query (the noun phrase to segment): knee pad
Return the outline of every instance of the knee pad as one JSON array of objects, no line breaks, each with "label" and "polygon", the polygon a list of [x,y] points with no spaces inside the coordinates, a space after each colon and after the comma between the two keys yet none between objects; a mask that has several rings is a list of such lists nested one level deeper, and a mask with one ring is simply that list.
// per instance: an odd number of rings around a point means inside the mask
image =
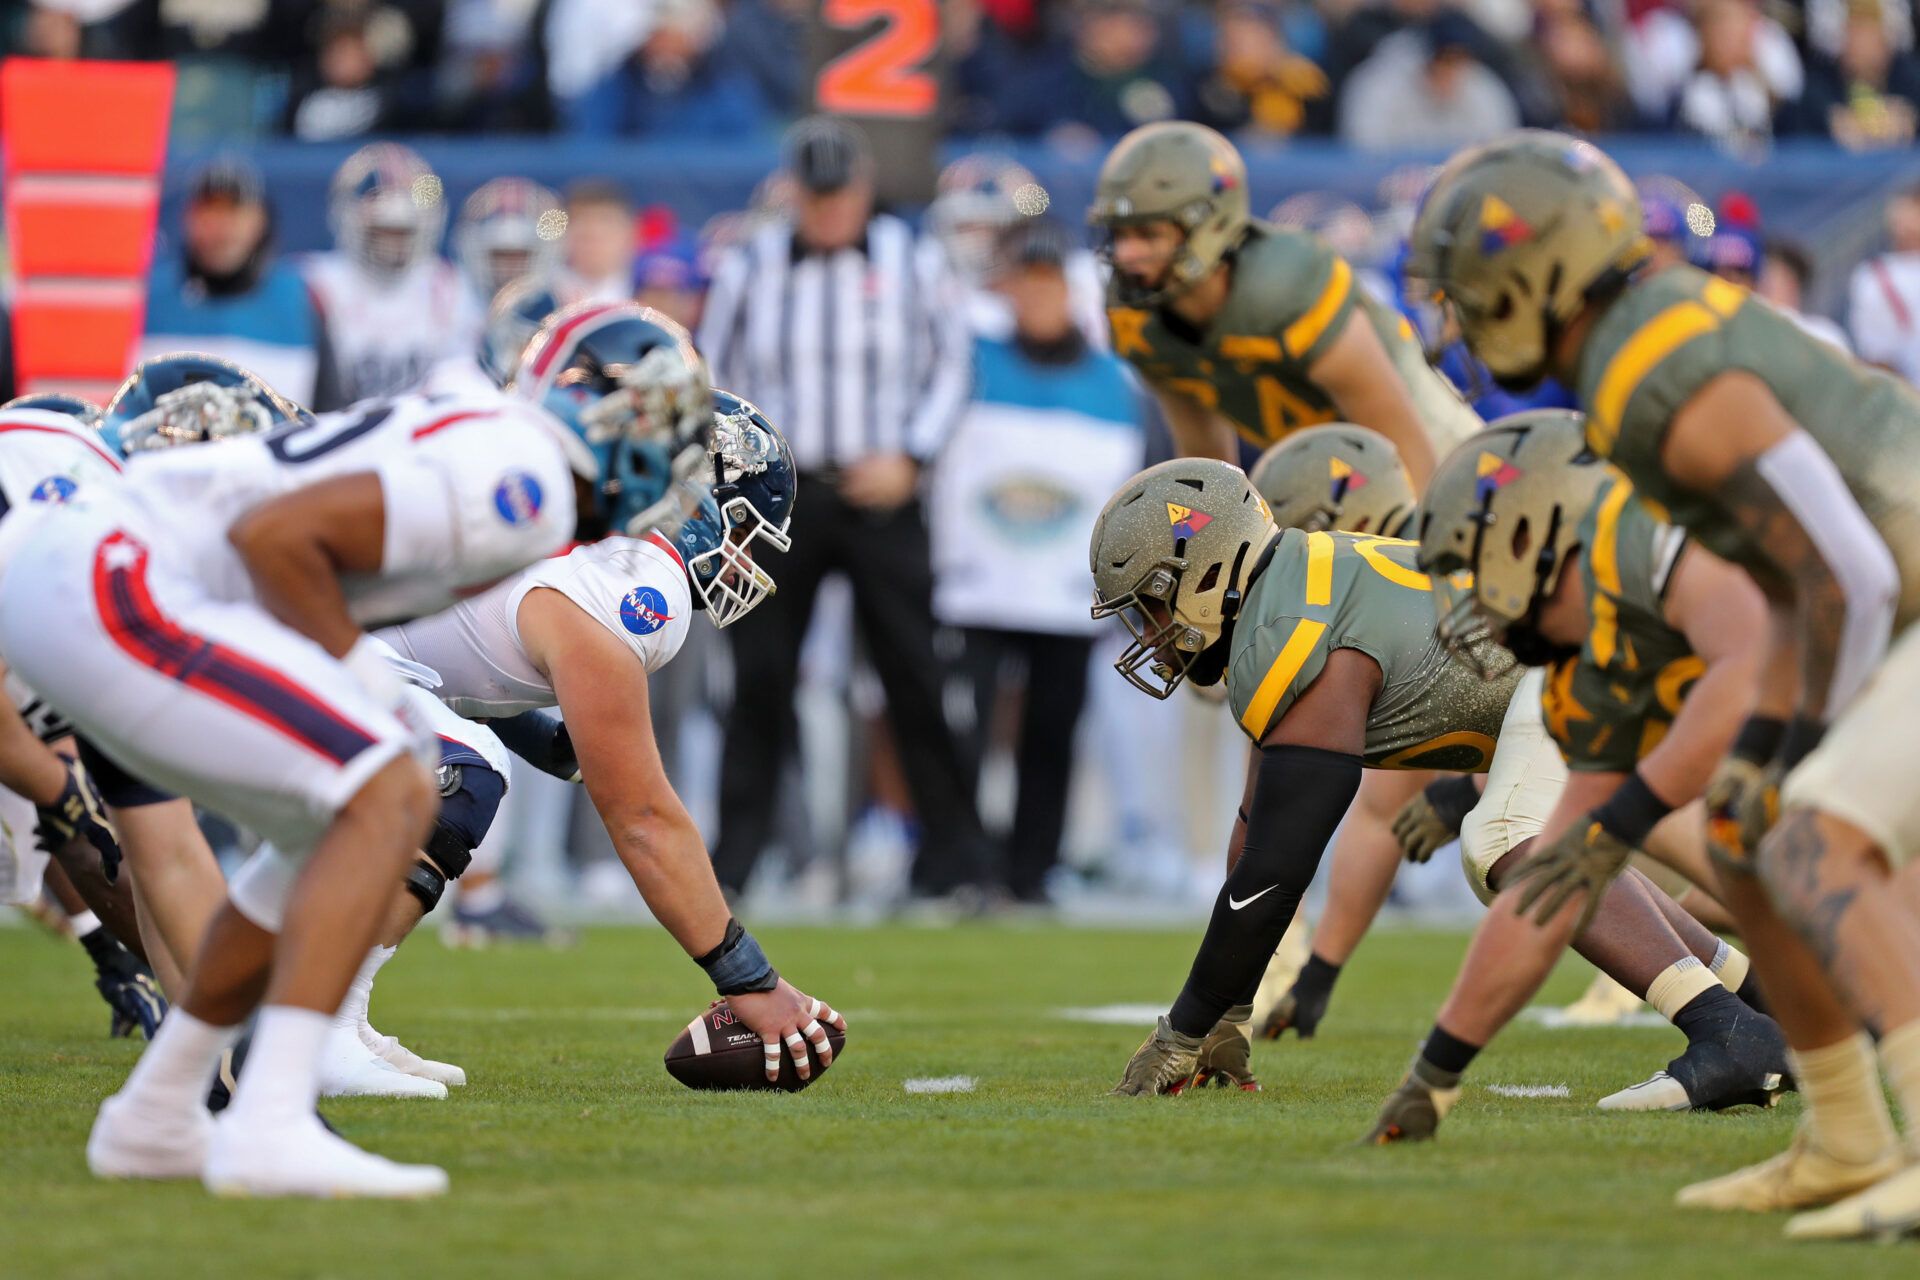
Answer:
[{"label": "knee pad", "polygon": [[423,853],[407,874],[406,885],[429,913],[436,907],[449,881],[457,879],[471,866],[473,850],[487,834],[506,791],[506,779],[488,769],[465,765],[452,767],[444,786],[441,810]]},{"label": "knee pad", "polygon": [[422,903],[423,915],[433,911],[443,895],[448,879],[429,858],[422,856],[410,867],[404,882],[408,891]]},{"label": "knee pad", "polygon": [[260,928],[270,933],[278,934],[282,927],[286,905],[306,858],[287,855],[271,844],[263,843],[229,881],[228,897],[241,915]]}]

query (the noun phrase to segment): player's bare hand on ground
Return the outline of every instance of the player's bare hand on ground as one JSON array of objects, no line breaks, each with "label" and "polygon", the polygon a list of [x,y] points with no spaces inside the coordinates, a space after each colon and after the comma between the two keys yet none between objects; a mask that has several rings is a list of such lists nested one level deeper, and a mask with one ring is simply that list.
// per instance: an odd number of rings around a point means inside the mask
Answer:
[{"label": "player's bare hand on ground", "polygon": [[726,1000],[744,1025],[759,1035],[764,1047],[767,1080],[778,1080],[782,1051],[790,1055],[801,1080],[809,1080],[815,1070],[808,1052],[809,1044],[823,1072],[834,1057],[826,1029],[829,1024],[843,1033],[847,1030],[845,1019],[828,1005],[801,992],[781,978],[771,991],[730,995]]},{"label": "player's bare hand on ground", "polygon": [[1543,849],[1538,849],[1515,873],[1507,886],[1521,888],[1517,911],[1524,916],[1540,904],[1534,920],[1543,926],[1550,922],[1570,900],[1584,893],[1586,901],[1576,933],[1583,929],[1596,910],[1602,893],[1628,862],[1633,850],[1591,816],[1566,830]]},{"label": "player's bare hand on ground", "polygon": [[1439,1124],[1459,1097],[1458,1074],[1453,1075],[1450,1080],[1434,1077],[1432,1068],[1421,1059],[1417,1059],[1397,1089],[1385,1100],[1372,1130],[1362,1140],[1362,1145],[1377,1145],[1430,1140],[1436,1136]]},{"label": "player's bare hand on ground", "polygon": [[1234,1087],[1246,1092],[1259,1091],[1260,1086],[1252,1071],[1250,1061],[1250,1040],[1246,1029],[1253,1007],[1247,1003],[1229,1010],[1203,1041],[1197,1056],[1194,1087],[1199,1088],[1211,1083],[1219,1087]]},{"label": "player's bare hand on ground", "polygon": [[1162,1014],[1154,1031],[1129,1060],[1121,1081],[1111,1092],[1116,1095],[1137,1096],[1180,1093],[1194,1080],[1203,1039],[1175,1031],[1166,1016]]}]

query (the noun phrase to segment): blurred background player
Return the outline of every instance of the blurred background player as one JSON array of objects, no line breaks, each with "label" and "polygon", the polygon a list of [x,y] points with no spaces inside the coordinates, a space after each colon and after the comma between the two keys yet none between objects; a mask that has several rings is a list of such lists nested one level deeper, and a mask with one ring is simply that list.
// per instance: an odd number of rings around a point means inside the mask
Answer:
[{"label": "blurred background player", "polygon": [[[1001,879],[1016,901],[1047,903],[1047,879],[1059,857],[1095,626],[1075,591],[1085,575],[1083,522],[1142,461],[1147,406],[1122,361],[1092,346],[1076,321],[1069,270],[1081,250],[1065,227],[1045,215],[1011,221],[994,234],[982,277],[1012,314],[1010,336],[976,338],[973,398],[942,452],[928,502],[933,541],[934,611],[940,623],[965,630],[965,660],[976,709],[975,737],[984,756],[999,724],[1002,695],[1018,688],[1020,713],[1010,747],[1017,789]],[[1005,677],[1016,667],[1023,674],[1017,685]]]},{"label": "blurred background player", "polygon": [[329,344],[328,377],[317,389],[311,407],[321,413],[415,386],[443,358],[468,355],[479,346],[485,315],[455,267],[438,254],[446,222],[446,197],[440,180],[414,151],[397,143],[379,142],[357,150],[336,173],[329,193],[329,222],[336,248],[306,261],[305,278],[321,310]]},{"label": "blurred background player", "polygon": [[506,284],[524,277],[549,282],[559,266],[567,218],[556,193],[526,178],[500,177],[481,185],[462,205],[451,236],[454,259],[483,314]]},{"label": "blurred background player", "polygon": [[636,211],[624,188],[613,181],[592,178],[579,180],[567,187],[565,202],[565,232],[562,242],[564,262],[557,279],[556,291],[568,304],[581,301],[615,302],[631,299],[634,285],[633,268],[638,246]]},{"label": "blurred background player", "polygon": [[246,158],[228,152],[207,163],[190,178],[176,255],[157,254],[148,290],[145,322],[137,359],[181,351],[206,352],[259,372],[260,377],[298,402],[311,404],[320,378],[320,362],[328,346],[317,306],[298,270],[275,254],[273,212],[259,170]]}]

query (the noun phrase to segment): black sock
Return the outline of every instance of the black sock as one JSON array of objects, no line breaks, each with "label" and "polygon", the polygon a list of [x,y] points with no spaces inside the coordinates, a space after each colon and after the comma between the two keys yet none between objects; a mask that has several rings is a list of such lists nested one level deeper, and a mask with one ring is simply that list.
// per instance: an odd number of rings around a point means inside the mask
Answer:
[{"label": "black sock", "polygon": [[1771,1016],[1771,1009],[1765,999],[1755,972],[1750,969],[1735,994],[1750,1007],[1757,1012]]},{"label": "black sock", "polygon": [[97,965],[104,963],[121,949],[119,943],[103,924],[77,938]]},{"label": "black sock", "polygon": [[1672,1019],[1673,1024],[1685,1034],[1690,1042],[1698,1038],[1709,1037],[1727,1030],[1747,1009],[1740,997],[1717,984],[1703,991],[1675,1013]]},{"label": "black sock", "polygon": [[1300,996],[1329,996],[1343,966],[1325,961],[1316,953],[1311,955],[1297,976],[1294,986],[1295,993]]},{"label": "black sock", "polygon": [[1433,1027],[1421,1051],[1421,1058],[1438,1072],[1455,1080],[1463,1073],[1482,1047],[1462,1040],[1448,1033],[1436,1023]]}]

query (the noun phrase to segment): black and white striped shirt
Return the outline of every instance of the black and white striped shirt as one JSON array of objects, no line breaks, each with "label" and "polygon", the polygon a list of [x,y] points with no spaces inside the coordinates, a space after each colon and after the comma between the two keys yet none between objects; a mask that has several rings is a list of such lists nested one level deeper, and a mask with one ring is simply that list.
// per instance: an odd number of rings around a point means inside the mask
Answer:
[{"label": "black and white striped shirt", "polygon": [[875,455],[903,453],[924,461],[937,452],[965,408],[970,388],[972,348],[963,296],[937,242],[917,236],[901,219],[881,213],[870,221],[863,244],[829,254],[808,253],[799,245],[790,222],[773,220],[724,255],[717,266],[697,339],[716,385],[749,399],[786,433],[802,472],[826,472]]}]

